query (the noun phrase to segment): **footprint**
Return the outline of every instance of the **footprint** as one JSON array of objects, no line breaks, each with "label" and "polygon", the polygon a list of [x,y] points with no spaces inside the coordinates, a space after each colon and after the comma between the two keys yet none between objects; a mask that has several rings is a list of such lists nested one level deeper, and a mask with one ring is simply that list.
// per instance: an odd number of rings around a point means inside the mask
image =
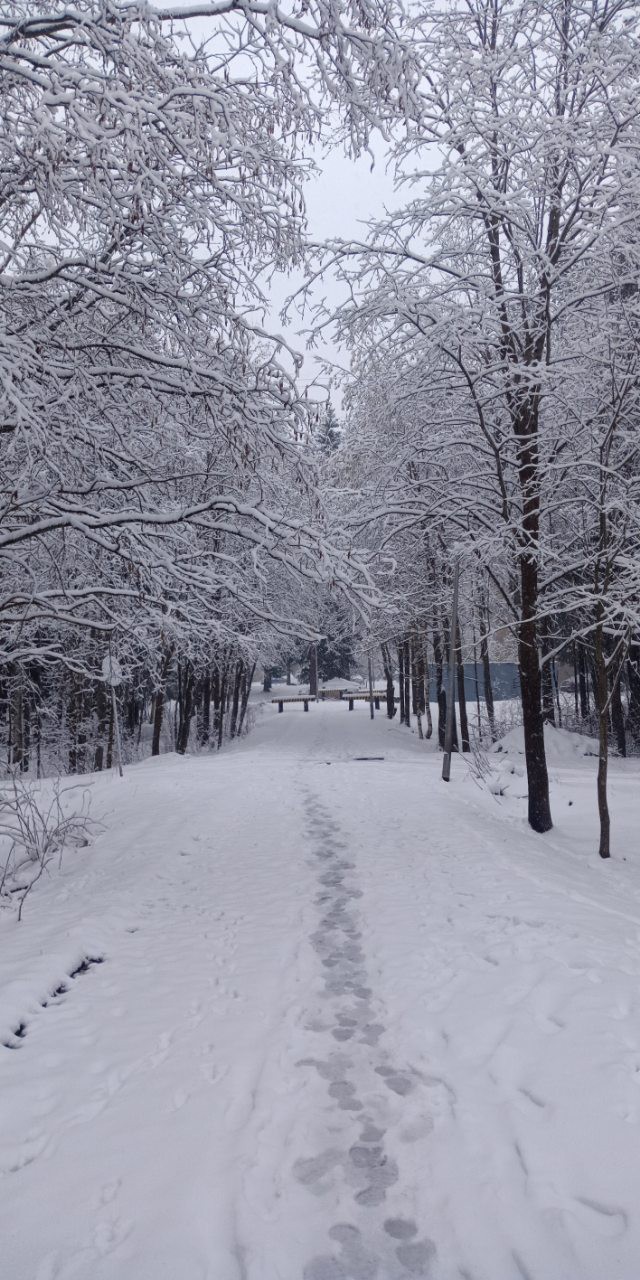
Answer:
[{"label": "footprint", "polygon": [[331,1256],[319,1256],[306,1265],[303,1274],[303,1280],[349,1280],[348,1275],[339,1259]]},{"label": "footprint", "polygon": [[436,1248],[432,1240],[427,1239],[421,1242],[415,1241],[404,1243],[396,1249],[397,1258],[410,1274],[424,1277],[428,1276],[431,1263],[436,1254]]},{"label": "footprint", "polygon": [[414,1083],[408,1076],[398,1073],[385,1076],[384,1081],[387,1087],[400,1096],[406,1096],[412,1092],[414,1088]]},{"label": "footprint", "polygon": [[395,1239],[404,1240],[408,1240],[417,1234],[417,1225],[411,1220],[399,1218],[391,1218],[384,1221],[384,1230]]},{"label": "footprint", "polygon": [[293,1173],[297,1180],[304,1185],[314,1186],[319,1182],[334,1168],[342,1161],[342,1154],[338,1150],[331,1148],[314,1157],[308,1158],[301,1157],[296,1160],[293,1166]]}]

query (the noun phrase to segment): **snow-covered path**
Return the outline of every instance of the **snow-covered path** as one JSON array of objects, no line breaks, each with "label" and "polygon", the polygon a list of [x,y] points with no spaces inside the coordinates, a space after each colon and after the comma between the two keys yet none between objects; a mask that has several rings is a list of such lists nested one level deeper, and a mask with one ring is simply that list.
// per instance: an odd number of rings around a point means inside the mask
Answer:
[{"label": "snow-covered path", "polygon": [[[559,825],[545,840],[528,833],[519,801],[502,806],[472,785],[459,762],[449,789],[439,781],[439,757],[395,724],[332,704],[278,714],[267,706],[249,740],[220,757],[164,758],[95,783],[94,808],[105,812],[105,831],[89,851],[77,851],[27,902],[23,924],[0,920],[0,1204],[1,1274],[15,1280],[397,1280],[636,1280],[640,1273],[640,1001],[640,876],[632,861],[603,869],[583,851],[594,817],[583,770],[559,772],[555,800]],[[613,794],[631,837],[637,770],[619,768]],[[71,977],[84,959],[102,960]]]}]

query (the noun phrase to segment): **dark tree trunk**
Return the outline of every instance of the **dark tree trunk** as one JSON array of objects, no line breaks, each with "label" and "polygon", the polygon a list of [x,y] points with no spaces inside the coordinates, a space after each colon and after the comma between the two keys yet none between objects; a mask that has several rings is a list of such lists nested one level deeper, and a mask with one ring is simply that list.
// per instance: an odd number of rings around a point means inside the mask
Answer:
[{"label": "dark tree trunk", "polygon": [[272,668],[264,668],[263,679],[263,692],[270,692],[272,688]]},{"label": "dark tree trunk", "polygon": [[411,647],[408,638],[405,638],[403,647],[404,651],[404,697],[405,723],[407,727],[411,728]]},{"label": "dark tree trunk", "polygon": [[392,720],[396,713],[394,684],[390,653],[387,644],[381,645],[381,652],[386,683],[386,697],[387,717]]},{"label": "dark tree trunk", "polygon": [[629,692],[627,727],[635,748],[640,748],[640,644],[635,643],[630,646],[627,664],[627,676]]},{"label": "dark tree trunk", "polygon": [[488,635],[489,627],[489,617],[488,608],[484,608],[480,615],[481,634],[480,643],[480,649],[483,674],[484,696],[486,709],[490,732],[491,741],[495,742],[497,738],[491,672]]},{"label": "dark tree trunk", "polygon": [[200,745],[204,746],[208,743],[210,736],[210,715],[211,693],[211,677],[209,671],[202,680],[201,695],[201,719],[199,737]]},{"label": "dark tree trunk", "polygon": [[463,754],[470,752],[470,743],[466,699],[464,668],[462,657],[462,641],[460,628],[458,624],[456,638],[456,663],[457,685],[460,721],[460,739]]},{"label": "dark tree trunk", "polygon": [[[552,673],[550,661],[543,660],[541,667],[541,687],[542,715],[544,721],[555,725],[555,716],[554,695]],[[551,648],[548,636],[548,620],[544,619],[539,625],[541,647],[543,658],[546,659]]]},{"label": "dark tree trunk", "polygon": [[579,690],[580,710],[580,716],[583,721],[587,720],[590,714],[587,675],[586,657],[583,645],[581,643],[578,647]]},{"label": "dark tree trunk", "polygon": [[544,742],[544,724],[541,699],[541,678],[538,654],[535,615],[538,595],[537,586],[537,567],[534,561],[523,556],[520,563],[521,580],[522,619],[519,625],[518,645],[525,751],[528,785],[528,819],[531,826],[536,832],[542,833],[551,829],[552,825],[549,796],[549,785]]},{"label": "dark tree trunk", "polygon": [[574,678],[574,706],[575,720],[577,725],[579,713],[579,700],[578,677],[578,668],[577,649],[575,639],[572,644],[572,651]]},{"label": "dark tree trunk", "polygon": [[176,750],[178,754],[185,754],[188,746],[193,708],[193,698],[195,681],[191,663],[187,662],[182,670],[179,669],[179,707],[178,724],[176,736]]},{"label": "dark tree trunk", "polygon": [[434,629],[432,637],[434,656],[436,680],[436,692],[438,707],[438,740],[440,749],[444,750],[446,723],[446,694],[443,683],[443,669],[444,671],[442,640],[440,633]]},{"label": "dark tree trunk", "polygon": [[255,668],[255,663],[250,670],[246,666],[241,696],[240,711],[238,720],[237,733],[238,737],[242,733],[248,705]]},{"label": "dark tree trunk", "polygon": [[406,719],[405,702],[404,658],[404,647],[402,641],[397,645],[398,667],[399,703],[400,722],[404,724]]},{"label": "dark tree trunk", "polygon": [[608,686],[602,620],[603,605],[599,600],[597,608],[599,616],[595,631],[594,644],[595,691],[598,722],[599,753],[597,783],[597,795],[600,826],[599,856],[603,859],[610,858],[610,818],[607,795],[608,755]]},{"label": "dark tree trunk", "polygon": [[29,767],[29,717],[28,698],[24,685],[22,675],[17,675],[12,682],[9,707],[9,751],[8,758],[10,763],[22,772],[27,772]]},{"label": "dark tree trunk", "polygon": [[238,661],[235,668],[230,727],[230,739],[236,738],[237,733],[237,729],[240,699],[244,670],[244,662]]},{"label": "dark tree trunk", "polygon": [[104,764],[105,748],[104,741],[108,726],[109,708],[109,702],[104,684],[101,682],[96,685],[95,693],[96,733],[96,742],[93,765],[94,771],[102,771]]},{"label": "dark tree trunk", "polygon": [[113,760],[113,754],[115,727],[113,709],[113,698],[109,697],[109,719],[107,743],[106,762],[106,767],[108,771],[112,768]]},{"label": "dark tree trunk", "polygon": [[551,671],[553,690],[555,700],[555,704],[557,716],[557,724],[561,729],[563,725],[562,707],[560,697],[560,690],[558,676],[558,669],[555,657],[551,664]]},{"label": "dark tree trunk", "polygon": [[69,697],[67,715],[67,721],[69,736],[68,767],[69,774],[76,774],[79,770],[80,751],[79,744],[81,711],[80,696],[76,681],[74,678]]},{"label": "dark tree trunk", "polygon": [[173,654],[173,646],[169,649],[165,649],[161,664],[159,676],[159,683],[154,696],[153,726],[152,741],[152,757],[159,756],[160,752],[161,736],[164,713],[165,689]]},{"label": "dark tree trunk", "polygon": [[627,756],[625,723],[622,699],[622,674],[623,662],[619,661],[610,669],[609,677],[611,716],[612,727],[615,738],[618,754],[623,757]]},{"label": "dark tree trunk", "polygon": [[481,745],[483,740],[479,676],[479,672],[477,658],[477,643],[476,630],[474,621],[473,630],[473,656],[474,674],[475,696],[477,715],[478,737]]},{"label": "dark tree trunk", "polygon": [[425,680],[424,657],[424,647],[421,635],[417,631],[413,634],[411,642],[412,664],[412,700],[414,713],[417,717],[419,738],[424,738],[423,719],[425,712]]},{"label": "dark tree trunk", "polygon": [[225,661],[225,666],[222,673],[220,683],[220,699],[218,711],[217,737],[218,741],[218,750],[221,749],[224,733],[225,710],[227,695],[228,668]]},{"label": "dark tree trunk", "polygon": [[520,592],[520,620],[518,630],[518,644],[525,751],[528,785],[528,821],[536,832],[543,833],[552,827],[544,736],[544,726],[536,617],[539,606],[539,585],[537,551],[540,529],[540,464],[538,443],[539,425],[539,395],[534,388],[525,393],[512,413],[512,424],[517,444],[519,485],[522,497],[522,524],[519,562]]},{"label": "dark tree trunk", "polygon": [[311,697],[317,698],[318,694],[318,655],[317,646],[315,643],[310,646],[309,655],[309,692]]}]

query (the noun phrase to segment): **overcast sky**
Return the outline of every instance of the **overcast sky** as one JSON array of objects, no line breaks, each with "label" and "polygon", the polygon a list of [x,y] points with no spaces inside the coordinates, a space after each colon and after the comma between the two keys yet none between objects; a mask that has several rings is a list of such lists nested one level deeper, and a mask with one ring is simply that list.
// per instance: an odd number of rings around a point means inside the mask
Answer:
[{"label": "overcast sky", "polygon": [[[394,206],[393,180],[385,170],[384,157],[377,158],[373,170],[370,157],[361,157],[357,162],[347,158],[339,148],[326,155],[318,154],[315,158],[321,172],[306,188],[310,240],[319,241],[335,237],[365,239],[367,220],[382,215],[386,206]],[[275,280],[271,290],[273,301],[273,329],[284,334],[292,346],[304,352],[306,339],[298,331],[298,323],[294,317],[286,330],[277,317],[284,300],[303,279],[301,272]],[[328,333],[323,342],[306,354],[300,380],[309,385],[318,378],[323,382],[320,364],[324,357],[343,364],[347,357],[330,341]],[[328,277],[317,289],[318,296],[337,303],[340,297],[336,284]],[[340,393],[334,390],[332,398],[337,407],[340,403]],[[313,395],[322,399],[323,393],[319,388]]]}]

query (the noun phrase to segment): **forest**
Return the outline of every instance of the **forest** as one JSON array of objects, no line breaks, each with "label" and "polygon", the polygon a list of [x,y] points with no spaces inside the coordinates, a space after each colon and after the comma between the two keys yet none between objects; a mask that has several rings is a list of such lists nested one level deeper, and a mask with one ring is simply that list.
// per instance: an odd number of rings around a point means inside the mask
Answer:
[{"label": "forest", "polygon": [[[636,0],[2,0],[0,7],[0,1076],[0,1270],[18,1280],[638,1280],[639,1271],[640,912],[637,842],[640,759],[640,7]],[[373,173],[381,199],[358,219],[354,191]]]}]

